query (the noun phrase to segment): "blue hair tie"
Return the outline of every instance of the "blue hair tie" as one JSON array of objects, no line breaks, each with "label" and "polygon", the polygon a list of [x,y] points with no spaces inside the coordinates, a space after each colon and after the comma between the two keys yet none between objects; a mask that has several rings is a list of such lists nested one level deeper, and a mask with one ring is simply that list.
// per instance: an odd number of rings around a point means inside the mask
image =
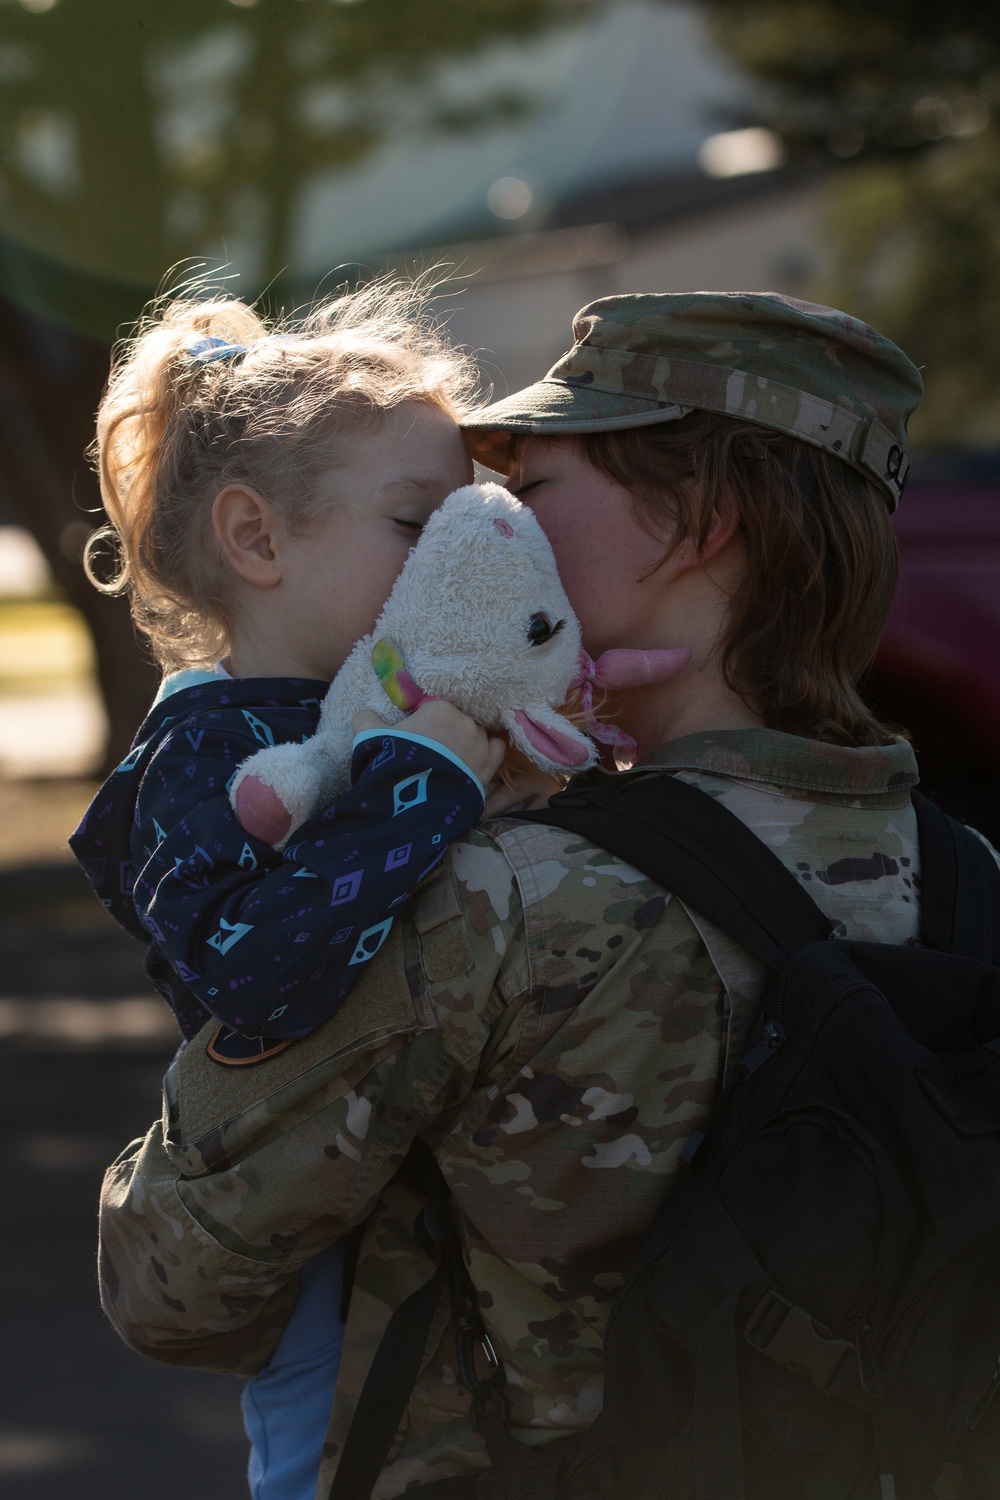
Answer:
[{"label": "blue hair tie", "polygon": [[187,352],[193,363],[202,365],[221,359],[240,359],[248,353],[248,346],[232,343],[222,338],[208,336],[189,342],[185,347]]}]

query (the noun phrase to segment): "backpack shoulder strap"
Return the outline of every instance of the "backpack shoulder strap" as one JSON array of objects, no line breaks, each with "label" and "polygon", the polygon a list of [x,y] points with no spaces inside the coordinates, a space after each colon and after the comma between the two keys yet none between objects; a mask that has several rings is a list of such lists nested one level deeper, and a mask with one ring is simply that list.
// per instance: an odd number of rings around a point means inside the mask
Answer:
[{"label": "backpack shoulder strap", "polygon": [[[571,789],[552,798],[547,809],[520,815],[522,819],[562,827],[617,855],[681,899],[772,968],[779,968],[796,949],[831,935],[833,926],[775,854],[738,818],[703,790],[664,771],[623,778],[621,783]],[[921,853],[921,937],[925,946],[1000,967],[1000,868],[984,841],[921,794],[913,792]]]},{"label": "backpack shoulder strap", "polygon": [[524,819],[557,826],[581,835],[649,876],[772,968],[780,968],[791,954],[809,943],[832,936],[833,925],[780,860],[739,818],[697,787],[659,770],[647,776],[623,777],[620,784],[602,784],[556,794],[546,809],[520,816]]},{"label": "backpack shoulder strap", "polygon": [[[363,1384],[327,1500],[368,1500],[377,1482],[419,1376],[426,1342],[447,1283],[447,1269],[441,1255],[433,1275],[394,1309]],[[418,1224],[423,1231],[425,1222],[443,1224],[443,1206],[450,1193],[431,1150],[422,1140],[416,1139],[395,1177],[428,1201]]]},{"label": "backpack shoulder strap", "polygon": [[921,861],[921,939],[927,947],[1000,966],[1000,869],[984,841],[964,825],[951,818],[926,797],[915,791],[912,796],[917,816]]}]

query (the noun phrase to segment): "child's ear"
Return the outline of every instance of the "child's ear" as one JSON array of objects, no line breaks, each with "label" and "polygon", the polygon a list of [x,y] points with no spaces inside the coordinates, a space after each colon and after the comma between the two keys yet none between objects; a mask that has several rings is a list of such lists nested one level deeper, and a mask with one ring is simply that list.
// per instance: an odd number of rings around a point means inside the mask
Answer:
[{"label": "child's ear", "polygon": [[212,507],[212,525],[214,534],[224,560],[240,578],[257,587],[272,587],[281,582],[280,538],[281,530],[278,516],[273,506],[257,490],[242,484],[227,485],[217,496]]}]

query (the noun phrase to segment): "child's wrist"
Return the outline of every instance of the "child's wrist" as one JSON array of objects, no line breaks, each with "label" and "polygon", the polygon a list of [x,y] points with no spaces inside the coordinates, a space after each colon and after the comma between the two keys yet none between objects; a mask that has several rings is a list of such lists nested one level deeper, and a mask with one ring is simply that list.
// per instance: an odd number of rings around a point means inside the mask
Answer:
[{"label": "child's wrist", "polygon": [[421,746],[447,760],[468,778],[484,804],[486,799],[486,789],[475,771],[453,750],[442,742],[397,726],[386,726],[380,729],[365,729],[355,735],[352,746],[352,758],[360,746],[369,741],[390,737],[407,741]]}]

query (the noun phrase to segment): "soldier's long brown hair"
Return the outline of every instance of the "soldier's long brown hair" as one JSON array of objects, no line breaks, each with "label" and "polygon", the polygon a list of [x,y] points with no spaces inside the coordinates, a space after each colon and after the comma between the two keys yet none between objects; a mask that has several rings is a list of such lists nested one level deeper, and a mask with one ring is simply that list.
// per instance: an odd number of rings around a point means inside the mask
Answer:
[{"label": "soldier's long brown hair", "polygon": [[683,419],[654,426],[585,435],[579,440],[591,464],[632,495],[637,517],[654,538],[671,533],[666,555],[687,538],[704,547],[714,515],[738,507],[747,558],[747,570],[731,601],[727,624],[717,648],[724,681],[773,728],[846,747],[889,744],[901,732],[881,722],[860,697],[859,682],[875,654],[895,591],[899,557],[885,496],[875,483],[831,454],[775,431],[739,420],[698,411]]}]

